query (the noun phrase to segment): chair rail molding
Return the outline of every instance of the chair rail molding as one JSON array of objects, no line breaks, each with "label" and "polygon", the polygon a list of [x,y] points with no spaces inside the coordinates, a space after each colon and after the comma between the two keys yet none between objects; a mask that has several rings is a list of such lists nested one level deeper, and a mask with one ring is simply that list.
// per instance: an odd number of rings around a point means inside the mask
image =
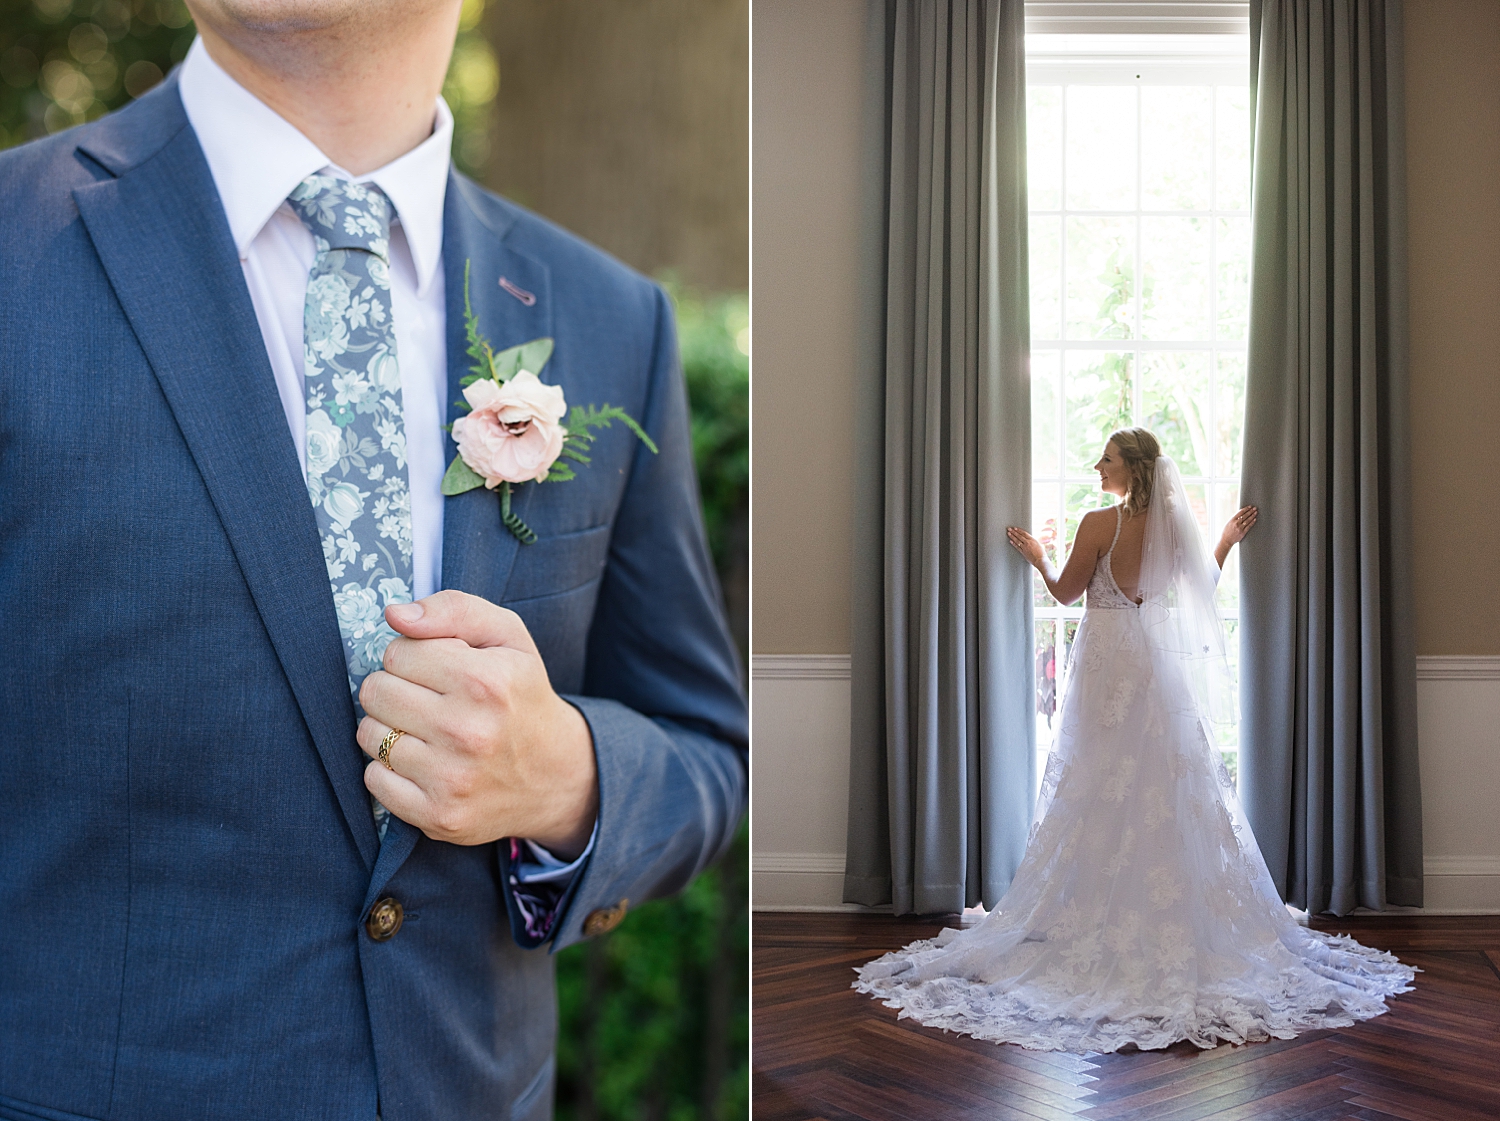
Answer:
[{"label": "chair rail molding", "polygon": [[1416,657],[1417,680],[1500,681],[1500,655],[1467,655],[1461,656],[1432,655]]},{"label": "chair rail molding", "polygon": [[821,680],[848,680],[850,676],[850,654],[755,654],[751,660],[751,679],[762,680],[814,679]]}]

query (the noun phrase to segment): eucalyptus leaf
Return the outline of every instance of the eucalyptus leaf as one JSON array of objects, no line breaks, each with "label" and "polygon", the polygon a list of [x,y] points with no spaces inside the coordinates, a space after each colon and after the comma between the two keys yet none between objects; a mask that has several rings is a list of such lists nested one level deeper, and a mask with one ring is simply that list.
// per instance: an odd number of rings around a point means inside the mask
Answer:
[{"label": "eucalyptus leaf", "polygon": [[442,479],[441,491],[444,496],[457,495],[485,485],[484,478],[472,470],[464,461],[461,456],[456,456]]},{"label": "eucalyptus leaf", "polygon": [[496,377],[503,382],[508,380],[523,368],[539,376],[542,368],[551,356],[555,341],[549,337],[543,337],[498,352],[494,355],[492,366]]}]

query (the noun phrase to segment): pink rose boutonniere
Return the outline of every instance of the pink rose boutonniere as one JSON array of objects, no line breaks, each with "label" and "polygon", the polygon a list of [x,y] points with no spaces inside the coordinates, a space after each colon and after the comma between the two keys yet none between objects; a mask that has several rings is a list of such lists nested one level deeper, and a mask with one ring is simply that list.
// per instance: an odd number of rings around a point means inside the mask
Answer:
[{"label": "pink rose boutonniere", "polygon": [[562,388],[544,384],[532,371],[523,368],[504,383],[483,377],[464,388],[464,397],[472,412],[454,422],[452,430],[462,460],[482,478],[486,487],[493,489],[503,483],[544,482],[563,449],[569,431],[561,424],[567,409]]},{"label": "pink rose boutonniere", "polygon": [[528,482],[566,481],[577,477],[569,461],[589,464],[588,451],[596,437],[590,429],[606,428],[618,419],[656,454],[658,448],[637,422],[616,406],[574,406],[569,414],[562,387],[543,383],[538,375],[553,351],[553,339],[541,338],[496,353],[480,332],[469,301],[469,265],[465,267],[465,319],[469,355],[474,358],[473,373],[461,381],[468,415],[456,419],[450,429],[459,451],[442,479],[442,494],[457,495],[481,486],[499,491],[503,523],[522,544],[534,543],[538,537],[511,509],[512,486]]}]

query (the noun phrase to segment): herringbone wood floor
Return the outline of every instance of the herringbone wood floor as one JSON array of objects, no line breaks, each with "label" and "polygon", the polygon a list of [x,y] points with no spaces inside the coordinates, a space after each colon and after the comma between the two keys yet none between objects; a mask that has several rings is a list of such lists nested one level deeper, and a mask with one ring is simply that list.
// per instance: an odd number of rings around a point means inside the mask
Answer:
[{"label": "herringbone wood floor", "polygon": [[1347,931],[1365,943],[1390,950],[1421,969],[1414,991],[1392,998],[1390,1013],[1347,1029],[1312,1033],[1290,1040],[1200,1051],[1187,1043],[1160,1052],[1075,1055],[1031,1052],[925,1028],[849,988],[854,966],[941,928],[938,922],[869,915],[760,914],[753,917],[753,1115],[757,1121],[917,1121],[921,1119],[1008,1121],[1342,1121],[1500,1121],[1500,918],[1378,917],[1315,921],[1321,929]]}]

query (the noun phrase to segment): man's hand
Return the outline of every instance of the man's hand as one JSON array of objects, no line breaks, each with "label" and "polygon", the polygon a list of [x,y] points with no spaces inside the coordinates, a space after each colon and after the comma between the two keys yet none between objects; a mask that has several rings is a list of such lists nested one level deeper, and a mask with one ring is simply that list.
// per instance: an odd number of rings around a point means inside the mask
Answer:
[{"label": "man's hand", "polygon": [[[366,787],[390,812],[437,840],[472,846],[509,836],[530,838],[564,859],[573,859],[585,849],[598,808],[597,775],[591,735],[584,717],[552,690],[540,653],[517,614],[475,596],[449,589],[412,604],[391,605],[385,619],[400,635],[386,649],[383,666],[364,680],[359,697],[367,715],[358,728],[358,743],[372,761],[365,770]],[[406,731],[390,750],[391,770],[376,759],[381,740],[392,727]]]}]

